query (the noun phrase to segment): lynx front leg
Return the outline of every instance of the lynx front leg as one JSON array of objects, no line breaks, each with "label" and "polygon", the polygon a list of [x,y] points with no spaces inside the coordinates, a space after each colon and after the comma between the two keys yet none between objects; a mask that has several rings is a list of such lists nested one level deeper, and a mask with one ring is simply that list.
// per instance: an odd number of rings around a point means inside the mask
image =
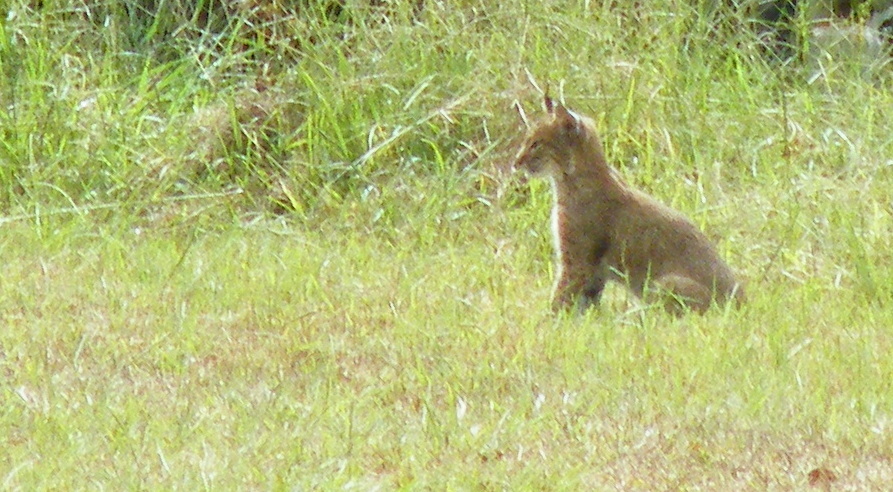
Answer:
[{"label": "lynx front leg", "polygon": [[576,306],[581,312],[598,303],[606,283],[606,277],[602,260],[607,249],[606,241],[604,245],[600,244],[593,248],[579,248],[578,252],[571,248],[563,249],[560,260],[558,278],[553,292],[552,309],[558,311]]},{"label": "lynx front leg", "polygon": [[584,265],[561,265],[559,276],[553,291],[552,302],[552,309],[557,312],[571,308],[580,303],[583,310],[594,300],[597,302],[604,284],[602,281],[600,286],[595,282],[590,282],[595,273],[592,268],[588,268]]},{"label": "lynx front leg", "polygon": [[590,308],[598,305],[607,280],[603,275],[597,275],[591,279],[584,289],[581,297],[578,302],[578,306],[581,312],[583,312]]}]

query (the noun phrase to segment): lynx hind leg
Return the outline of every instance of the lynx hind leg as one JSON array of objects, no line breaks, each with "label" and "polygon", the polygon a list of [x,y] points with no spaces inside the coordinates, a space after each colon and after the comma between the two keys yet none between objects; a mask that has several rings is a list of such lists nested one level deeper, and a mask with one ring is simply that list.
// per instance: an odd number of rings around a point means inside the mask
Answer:
[{"label": "lynx hind leg", "polygon": [[711,289],[703,284],[683,275],[666,275],[654,280],[654,285],[667,311],[677,316],[683,314],[687,309],[700,313],[705,312],[711,305],[713,298]]}]

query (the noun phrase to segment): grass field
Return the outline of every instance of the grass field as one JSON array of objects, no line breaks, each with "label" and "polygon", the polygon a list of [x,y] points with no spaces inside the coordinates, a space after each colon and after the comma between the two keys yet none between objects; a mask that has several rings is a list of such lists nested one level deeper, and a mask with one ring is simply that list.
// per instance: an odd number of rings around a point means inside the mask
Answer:
[{"label": "grass field", "polygon": [[[712,30],[707,15],[683,1],[657,0],[631,13],[603,2],[505,2],[496,10],[479,1],[425,2],[425,8],[367,8],[354,1],[339,13],[306,1],[295,16],[278,3],[250,2],[210,20],[172,0],[156,18],[125,7],[137,2],[11,1],[0,30],[0,249],[6,261],[0,280],[0,371],[2,378],[0,489],[551,490],[886,490],[893,481],[893,249],[893,144],[891,74],[825,52],[784,67],[763,55],[748,29]],[[552,274],[548,184],[512,175],[506,170],[523,131],[511,106],[517,100],[536,115],[541,97],[528,81],[526,71],[577,110],[597,119],[608,154],[626,180],[687,214],[705,230],[747,284],[749,301],[744,308],[676,319],[609,286],[601,308],[583,315],[555,315],[548,309]]]}]

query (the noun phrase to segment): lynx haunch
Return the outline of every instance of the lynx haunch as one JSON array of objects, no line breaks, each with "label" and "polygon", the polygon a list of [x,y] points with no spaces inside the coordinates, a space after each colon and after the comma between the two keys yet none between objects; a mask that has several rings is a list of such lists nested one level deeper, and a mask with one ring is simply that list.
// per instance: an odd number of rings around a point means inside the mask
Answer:
[{"label": "lynx haunch", "polygon": [[553,184],[554,203],[552,221],[558,266],[552,301],[552,309],[559,310],[576,306],[582,309],[598,303],[607,280],[624,283],[637,296],[649,302],[657,299],[670,312],[680,314],[687,309],[702,312],[712,305],[733,301],[740,304],[744,299],[743,289],[707,237],[687,218],[643,193],[627,186],[607,163],[593,121],[573,112],[546,96],[544,104],[549,117],[530,131],[514,163],[515,169],[522,169],[535,176],[547,176]]}]

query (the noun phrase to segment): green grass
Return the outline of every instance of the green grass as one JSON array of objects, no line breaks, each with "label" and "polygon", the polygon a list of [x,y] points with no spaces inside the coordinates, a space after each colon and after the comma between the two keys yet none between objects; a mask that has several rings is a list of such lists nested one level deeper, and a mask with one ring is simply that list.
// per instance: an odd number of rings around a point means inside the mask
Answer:
[{"label": "green grass", "polygon": [[[113,1],[106,11],[77,2],[46,2],[42,10],[14,0],[0,28],[0,243],[5,262],[0,281],[0,437],[0,483],[4,489],[237,489],[806,490],[811,470],[831,470],[840,488],[883,489],[893,478],[890,422],[893,415],[891,201],[893,140],[887,119],[893,106],[888,73],[867,73],[843,60],[810,85],[810,62],[781,68],[765,60],[745,30],[716,39],[691,4],[666,0],[624,14],[598,2],[507,2],[497,10],[476,2],[428,3],[422,12],[352,8],[336,17],[308,7],[294,15],[234,10],[208,24],[190,23],[192,13],[175,9],[153,24]],[[609,156],[626,180],[685,213],[703,227],[747,285],[749,301],[743,308],[678,319],[639,303],[611,285],[601,308],[582,316],[552,314],[548,309],[552,275],[548,185],[506,172],[522,132],[511,105],[517,99],[536,115],[540,96],[528,83],[525,68],[574,108],[596,118]]]}]

